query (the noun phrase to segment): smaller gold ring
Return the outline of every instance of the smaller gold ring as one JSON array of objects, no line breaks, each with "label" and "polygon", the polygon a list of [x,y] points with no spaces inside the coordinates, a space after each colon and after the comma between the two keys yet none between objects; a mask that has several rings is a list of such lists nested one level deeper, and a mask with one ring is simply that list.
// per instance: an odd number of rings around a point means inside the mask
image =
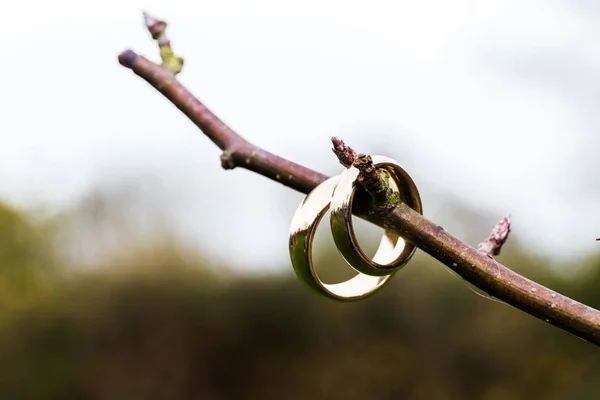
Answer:
[{"label": "smaller gold ring", "polygon": [[[416,247],[406,241],[402,238],[390,232],[385,232],[375,256],[371,259],[364,254],[359,245],[353,229],[352,218],[352,203],[356,188],[355,183],[359,173],[358,169],[351,167],[343,172],[331,200],[331,228],[334,240],[338,249],[346,261],[359,272],[373,276],[385,276],[395,272],[404,266],[414,254]],[[397,187],[400,200],[422,215],[422,206],[420,196],[414,181],[402,166],[393,159],[383,156],[373,156],[373,162],[376,168],[383,168],[389,173],[390,179]]]}]

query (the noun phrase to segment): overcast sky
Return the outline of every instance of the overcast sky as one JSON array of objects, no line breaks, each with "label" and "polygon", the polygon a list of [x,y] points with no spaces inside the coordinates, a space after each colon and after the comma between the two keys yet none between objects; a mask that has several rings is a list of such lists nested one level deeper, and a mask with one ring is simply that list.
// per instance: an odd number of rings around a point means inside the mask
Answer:
[{"label": "overcast sky", "polygon": [[0,198],[22,206],[66,207],[96,185],[115,181],[150,189],[139,196],[160,197],[168,207],[164,214],[190,243],[240,266],[259,270],[265,265],[286,265],[288,224],[302,195],[242,170],[220,171],[219,150],[155,90],[117,63],[117,54],[128,47],[157,61],[157,49],[142,25],[142,9],[168,21],[168,33],[177,54],[186,58],[180,80],[234,129],[259,146],[331,175],[341,170],[330,151],[329,136],[338,135],[360,151],[377,152],[396,158],[412,173],[423,194],[425,215],[435,221],[441,210],[436,196],[443,192],[493,216],[485,232],[505,213],[513,214],[515,234],[540,251],[566,257],[579,256],[600,246],[593,240],[600,235],[600,170],[597,160],[600,89],[600,15],[593,1],[361,1],[305,0],[301,2],[258,1],[105,1],[96,3],[57,0],[0,3],[0,70],[4,76],[0,97]]}]

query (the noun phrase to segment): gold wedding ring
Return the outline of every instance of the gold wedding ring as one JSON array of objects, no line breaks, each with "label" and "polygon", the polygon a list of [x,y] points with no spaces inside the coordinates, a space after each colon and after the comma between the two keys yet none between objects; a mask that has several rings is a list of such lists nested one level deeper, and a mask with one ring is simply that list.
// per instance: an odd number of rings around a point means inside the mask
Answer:
[{"label": "gold wedding ring", "polygon": [[[388,275],[402,268],[414,254],[416,247],[393,233],[386,231],[383,236],[379,248],[372,259],[366,256],[360,247],[354,232],[352,220],[352,203],[356,188],[354,184],[360,171],[354,167],[350,167],[342,173],[338,184],[333,194],[330,205],[331,213],[331,229],[334,240],[339,251],[347,262],[355,269],[364,274],[376,276],[383,276]],[[400,200],[422,215],[422,206],[420,196],[416,186],[409,174],[393,159],[383,156],[372,156],[373,162],[376,168],[386,170],[390,176],[390,185],[397,188]]]},{"label": "gold wedding ring", "polygon": [[[382,287],[398,269],[406,264],[415,251],[415,247],[393,233],[385,232],[373,260],[369,259],[360,248],[356,239],[352,224],[352,202],[355,191],[355,183],[358,176],[358,170],[352,166],[339,176],[328,179],[313,190],[298,207],[291,224],[289,246],[292,263],[297,276],[307,287],[319,294],[338,300],[357,300],[372,294]],[[337,248],[349,265],[359,272],[355,277],[341,283],[327,284],[320,280],[312,262],[312,245],[317,226],[331,205],[332,210],[331,219],[331,228]],[[374,156],[373,160],[376,168],[385,168],[390,177],[390,186],[397,190],[401,200],[421,214],[422,208],[419,193],[413,181],[405,170],[394,160],[381,156]]]},{"label": "gold wedding ring", "polygon": [[340,178],[336,176],[328,179],[311,191],[298,208],[292,220],[290,232],[289,249],[293,267],[299,279],[310,289],[317,293],[336,300],[355,300],[363,298],[377,291],[392,275],[382,277],[359,274],[347,281],[335,284],[326,284],[320,280],[315,270],[312,260],[312,245],[317,226],[329,208],[331,198]]}]

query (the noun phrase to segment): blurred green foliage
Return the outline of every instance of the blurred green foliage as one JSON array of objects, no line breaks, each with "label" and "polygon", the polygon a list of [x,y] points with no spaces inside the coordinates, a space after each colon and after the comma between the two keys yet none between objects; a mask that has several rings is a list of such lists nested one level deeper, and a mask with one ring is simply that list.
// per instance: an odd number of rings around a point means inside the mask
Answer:
[{"label": "blurred green foliage", "polygon": [[26,297],[37,294],[42,288],[44,275],[48,274],[54,267],[51,245],[48,241],[48,237],[51,233],[48,225],[34,225],[26,215],[7,205],[0,202],[0,310],[20,302]]},{"label": "blurred green foliage", "polygon": [[[87,270],[73,266],[53,267],[59,263],[50,246],[51,232],[37,227],[24,213],[0,205],[0,271],[3,314],[0,323],[0,398],[15,399],[394,399],[579,399],[596,398],[600,392],[600,349],[506,305],[477,296],[439,264],[422,253],[392,280],[389,286],[370,299],[352,303],[336,303],[311,294],[289,273],[261,279],[236,275],[229,279],[207,260],[169,240],[147,243],[100,261],[105,267]],[[547,260],[521,250],[513,239],[500,260],[535,280],[596,307],[600,307],[600,258],[582,260],[576,276],[560,277],[547,268]],[[335,253],[322,252],[318,260],[334,270],[341,265]]]}]

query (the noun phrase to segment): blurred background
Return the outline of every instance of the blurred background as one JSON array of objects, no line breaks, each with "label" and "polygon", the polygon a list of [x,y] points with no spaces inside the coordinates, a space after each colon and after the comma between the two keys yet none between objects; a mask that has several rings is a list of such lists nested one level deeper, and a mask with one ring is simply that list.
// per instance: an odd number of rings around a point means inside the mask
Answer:
[{"label": "blurred background", "polygon": [[[0,2],[0,70],[5,75],[0,100],[0,398],[162,399],[166,398],[365,399],[444,399],[593,398],[600,388],[600,350],[591,345],[512,308],[477,295],[436,261],[421,253],[378,295],[358,303],[338,304],[310,294],[293,275],[287,251],[289,221],[303,195],[243,170],[221,171],[218,149],[159,93],[117,63],[117,55],[127,47],[158,61],[157,47],[143,26],[142,9],[166,21],[173,49],[186,60],[180,80],[230,126],[261,147],[330,175],[341,169],[330,150],[329,136],[338,136],[359,151],[395,157],[411,172],[421,191],[426,216],[471,245],[477,245],[506,212],[513,215],[513,233],[498,261],[526,276],[596,308],[600,307],[600,215],[596,206],[600,185],[596,159],[600,81],[600,6],[594,1],[358,1],[308,0],[296,5],[273,1],[106,1],[96,4],[62,1]],[[316,260],[325,279],[333,281],[348,275],[325,230],[318,231]],[[358,221],[360,242],[372,251],[381,230]]]}]

